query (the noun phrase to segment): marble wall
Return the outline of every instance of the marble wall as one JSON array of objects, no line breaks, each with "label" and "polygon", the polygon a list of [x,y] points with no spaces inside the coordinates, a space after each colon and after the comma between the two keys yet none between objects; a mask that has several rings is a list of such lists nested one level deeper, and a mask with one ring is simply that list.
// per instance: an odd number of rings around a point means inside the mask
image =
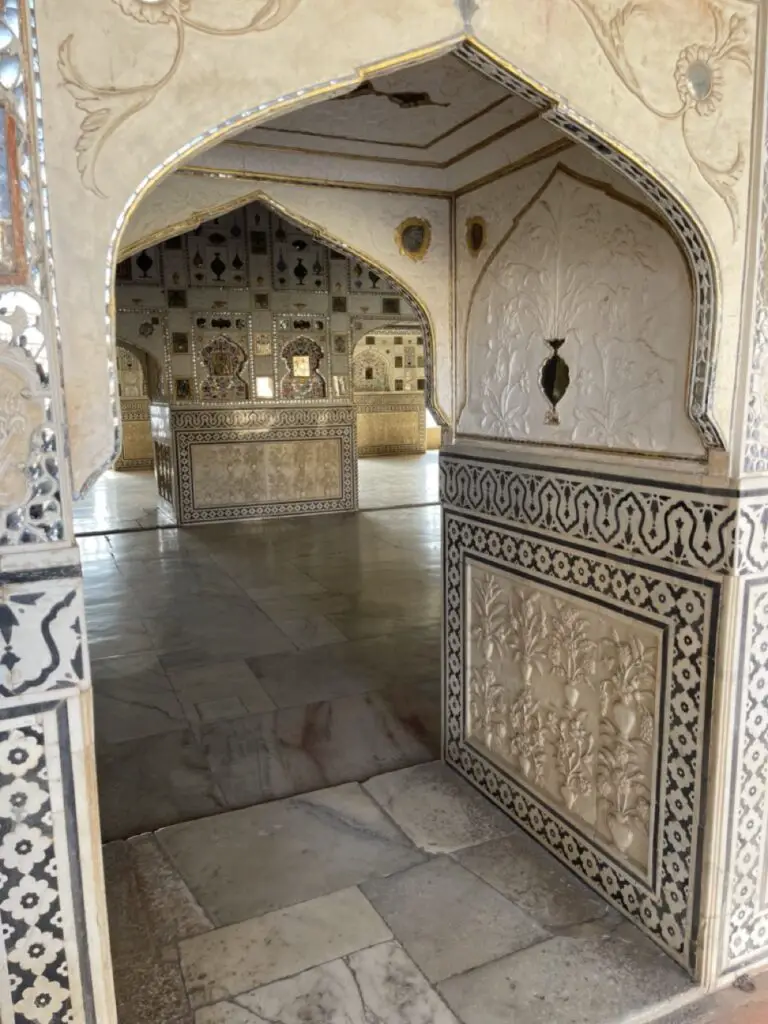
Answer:
[{"label": "marble wall", "polygon": [[519,171],[457,200],[457,288],[460,341],[460,389],[464,396],[458,422],[459,435],[704,457],[704,446],[688,416],[687,391],[693,356],[692,319],[695,304],[685,259],[670,233],[644,201],[642,195],[588,153],[568,154]]},{"label": "marble wall", "polygon": [[[514,20],[505,1],[370,0],[354,19],[334,0],[228,3],[83,0],[75,5],[6,0],[2,13],[3,95],[6,117],[0,186],[1,392],[4,418],[3,609],[9,632],[0,695],[0,794],[11,813],[0,814],[3,970],[0,974],[0,1017],[25,1024],[53,1017],[100,1024],[115,1021],[98,839],[89,668],[84,652],[79,553],[72,539],[70,489],[81,490],[115,453],[118,410],[109,278],[127,216],[163,175],[223,134],[346,89],[371,72],[429,58],[455,44],[488,72],[547,108],[547,120],[613,163],[669,214],[688,247],[696,304],[697,349],[690,395],[711,452],[708,475],[668,476],[653,462],[642,477],[629,467],[619,476],[575,453],[567,466],[523,467],[502,448],[500,470],[485,447],[470,453],[458,491],[446,475],[446,758],[706,982],[768,957],[765,917],[765,744],[761,742],[766,503],[760,445],[764,297],[757,274],[764,137],[765,17],[756,0],[627,4],[617,0],[517,0]],[[651,687],[662,702],[664,729],[656,738],[656,835],[650,887],[635,866],[647,855],[630,842],[628,859],[606,848],[609,810],[557,803],[551,762],[546,801],[510,744],[502,764],[465,740],[462,561],[482,562],[507,590],[553,602],[552,590],[566,590],[569,604],[585,601],[623,623],[619,643],[667,630],[669,658]],[[551,657],[531,680],[547,703],[558,699]],[[30,935],[41,936],[51,956],[28,962]],[[731,414],[749,408],[751,423]]]},{"label": "marble wall", "polygon": [[423,396],[418,393],[392,393],[360,393],[355,396],[357,428],[358,455],[362,457],[382,455],[420,454],[426,450],[426,416]]}]

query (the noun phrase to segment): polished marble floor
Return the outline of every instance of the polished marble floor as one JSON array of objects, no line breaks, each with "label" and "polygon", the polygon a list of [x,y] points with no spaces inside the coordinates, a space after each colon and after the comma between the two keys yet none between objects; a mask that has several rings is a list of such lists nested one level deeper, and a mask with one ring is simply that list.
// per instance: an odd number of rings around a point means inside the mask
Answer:
[{"label": "polished marble floor", "polygon": [[103,833],[106,839],[123,838],[167,825],[371,776],[431,759],[439,754],[440,710],[440,522],[438,506],[253,523],[211,525],[183,531],[173,529],[82,538],[88,635],[94,683],[98,771]]},{"label": "polished marble floor", "polygon": [[[156,489],[153,471],[110,471],[101,476],[88,496],[74,505],[75,532],[79,536],[125,530],[150,529],[171,523],[170,517],[156,506]],[[359,487],[359,503],[361,510],[430,504],[438,502],[438,452],[430,451],[421,456],[385,457],[360,459],[358,463]]]},{"label": "polished marble floor", "polygon": [[690,982],[671,961],[445,766],[432,762],[380,776],[176,826],[104,847],[120,1024],[613,1024],[666,1010],[691,996]]}]

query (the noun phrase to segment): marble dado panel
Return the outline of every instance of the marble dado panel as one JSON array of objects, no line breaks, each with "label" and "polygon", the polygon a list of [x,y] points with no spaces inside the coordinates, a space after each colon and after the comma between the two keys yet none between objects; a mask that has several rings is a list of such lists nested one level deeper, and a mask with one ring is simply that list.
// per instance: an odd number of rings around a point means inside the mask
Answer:
[{"label": "marble dado panel", "polygon": [[[699,824],[704,803],[712,662],[721,584],[666,565],[656,568],[643,561],[606,554],[573,542],[447,508],[444,513],[445,565],[445,759],[690,971],[697,970],[701,860]],[[494,660],[494,630],[506,630],[504,663]],[[502,596],[497,610],[494,599],[483,612],[491,580]]]},{"label": "marble dado panel", "polygon": [[115,463],[114,469],[152,468],[153,463],[153,443],[150,419],[149,398],[127,398],[120,401],[122,428],[122,441],[120,453]]},{"label": "marble dado panel", "polygon": [[383,455],[420,454],[426,450],[426,413],[423,392],[409,395],[361,393],[356,396],[358,457]]},{"label": "marble dado panel", "polygon": [[526,585],[519,576],[468,559],[466,565],[467,610],[466,643],[466,734],[469,743],[553,803],[608,854],[619,852],[635,870],[648,877],[658,808],[654,792],[654,751],[658,749],[658,711],[667,634],[660,624],[612,612],[541,585]]},{"label": "marble dado panel", "polygon": [[[179,514],[181,524],[189,523],[354,510],[357,506],[357,478],[354,407],[307,406],[276,409],[250,409],[172,410],[171,421],[176,461]],[[223,475],[220,471],[222,466],[228,467]],[[203,446],[213,446],[203,453]]]}]

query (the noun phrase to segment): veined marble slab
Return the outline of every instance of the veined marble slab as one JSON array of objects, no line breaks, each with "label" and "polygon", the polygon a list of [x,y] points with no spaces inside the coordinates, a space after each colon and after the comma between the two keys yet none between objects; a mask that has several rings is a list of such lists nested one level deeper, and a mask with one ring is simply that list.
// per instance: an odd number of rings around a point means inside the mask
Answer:
[{"label": "veined marble slab", "polygon": [[391,933],[380,917],[358,889],[351,888],[217,930],[180,943],[181,963],[191,1004],[196,1008],[240,995],[254,988],[289,976],[372,945],[391,939]]},{"label": "veined marble slab", "polygon": [[397,943],[387,942],[305,971],[294,977],[268,985],[239,997],[235,1000],[198,1011],[194,1024],[328,1024],[440,1024],[459,1024],[455,1018]]}]

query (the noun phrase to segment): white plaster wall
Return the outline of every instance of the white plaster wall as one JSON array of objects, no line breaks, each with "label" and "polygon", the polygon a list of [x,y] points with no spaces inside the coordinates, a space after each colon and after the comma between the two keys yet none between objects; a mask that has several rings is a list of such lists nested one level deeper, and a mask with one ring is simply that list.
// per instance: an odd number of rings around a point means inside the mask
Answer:
[{"label": "white plaster wall", "polygon": [[[115,225],[151,182],[191,155],[190,143],[250,109],[252,120],[309,102],[335,82],[355,80],[364,69],[399,61],[407,47],[411,61],[426,58],[466,33],[535,79],[645,161],[685,197],[713,239],[722,275],[724,303],[717,387],[721,419],[729,419],[739,322],[751,122],[757,5],[755,0],[709,2],[652,0],[641,6],[610,0],[598,10],[593,0],[517,0],[512,18],[508,0],[486,0],[469,6],[448,0],[369,0],[350,16],[350,6],[333,0],[193,0],[194,11],[184,13],[173,0],[148,5],[139,0],[119,4],[93,0],[66,3],[41,2],[38,17],[51,214],[74,481],[77,488],[106,462],[113,447],[114,388],[107,357],[115,352],[104,330],[102,283]],[[686,72],[696,53],[703,53],[717,79],[710,104],[696,104],[686,90]]]},{"label": "white plaster wall", "polygon": [[[490,185],[457,201],[457,295],[461,405],[458,428],[465,435],[703,457],[705,451],[687,414],[687,378],[691,350],[693,297],[685,259],[666,229],[644,211],[632,189],[588,154],[575,150],[557,162],[548,160]],[[569,367],[570,383],[554,417],[539,382],[542,366],[553,353],[546,340],[565,338],[560,354]],[[480,215],[487,224],[488,239],[481,253],[473,255],[466,244],[466,220]]]}]

